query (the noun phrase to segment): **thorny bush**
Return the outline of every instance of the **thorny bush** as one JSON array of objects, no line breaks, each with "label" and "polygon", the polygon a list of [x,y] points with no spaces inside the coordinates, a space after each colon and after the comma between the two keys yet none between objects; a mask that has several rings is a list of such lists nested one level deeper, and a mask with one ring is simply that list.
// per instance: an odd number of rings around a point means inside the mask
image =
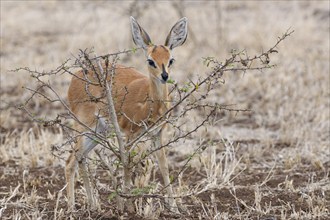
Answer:
[{"label": "thorny bush", "polygon": [[[134,200],[152,198],[160,200],[164,200],[163,191],[168,186],[158,187],[147,185],[143,188],[131,188],[127,193],[122,191],[123,166],[128,166],[130,170],[136,169],[135,175],[145,175],[136,168],[139,164],[147,164],[153,153],[161,148],[174,146],[181,141],[188,139],[193,134],[208,123],[221,111],[249,111],[249,109],[238,109],[218,103],[210,102],[206,99],[212,90],[224,83],[222,76],[227,72],[232,72],[262,71],[276,66],[271,63],[271,57],[274,53],[278,53],[278,45],[294,32],[288,29],[269,50],[254,56],[248,56],[246,51],[232,51],[228,59],[222,62],[214,57],[203,57],[203,64],[209,68],[209,72],[203,76],[199,76],[196,81],[189,80],[181,86],[171,79],[167,82],[170,84],[171,106],[167,111],[154,122],[150,124],[144,124],[145,128],[134,140],[125,141],[113,128],[115,123],[110,116],[107,120],[107,132],[97,133],[92,128],[88,128],[88,132],[80,133],[72,127],[72,121],[82,123],[70,109],[66,100],[48,79],[53,76],[60,77],[64,74],[68,74],[76,78],[75,70],[80,69],[93,71],[98,80],[92,82],[85,78],[86,86],[85,91],[89,92],[88,85],[95,85],[104,88],[103,97],[96,97],[90,94],[90,101],[95,102],[107,101],[107,105],[111,104],[112,100],[104,99],[111,90],[106,79],[115,75],[114,66],[123,54],[135,53],[137,49],[126,50],[121,52],[97,56],[90,50],[81,50],[78,56],[67,60],[54,70],[46,72],[42,72],[25,68],[20,68],[14,71],[27,71],[37,83],[36,88],[26,88],[32,95],[22,104],[18,108],[25,112],[31,119],[45,127],[55,127],[63,130],[66,135],[66,140],[50,148],[54,155],[61,158],[66,151],[71,150],[74,143],[76,138],[80,136],[94,137],[101,147],[96,150],[99,160],[98,164],[104,168],[110,170],[112,192],[108,199],[118,198]],[[150,134],[160,126],[166,124],[172,134],[160,148],[156,149],[148,148],[143,152],[137,152],[137,145],[150,143]],[[44,99],[51,106],[60,106],[61,111],[49,118],[40,118],[34,108],[32,103],[36,99]],[[179,176],[188,166],[194,156],[201,153],[209,146],[206,142],[197,147],[194,153],[187,156],[186,160],[177,175],[171,178],[171,183],[176,182]],[[194,127],[187,128],[183,126],[192,111],[202,112]],[[177,195],[177,198],[189,196],[196,194],[200,191],[198,189],[187,195]],[[121,153],[127,154],[128,160],[124,163]],[[111,156],[105,157],[106,152]],[[135,157],[139,154],[139,158]]]}]

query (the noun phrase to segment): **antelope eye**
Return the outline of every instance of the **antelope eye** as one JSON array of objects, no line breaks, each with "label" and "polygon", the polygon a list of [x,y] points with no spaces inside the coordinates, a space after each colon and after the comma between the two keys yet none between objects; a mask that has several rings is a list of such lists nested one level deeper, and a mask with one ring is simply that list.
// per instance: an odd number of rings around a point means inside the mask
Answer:
[{"label": "antelope eye", "polygon": [[175,60],[174,59],[170,59],[168,67],[169,66],[170,67],[174,62]]},{"label": "antelope eye", "polygon": [[153,60],[149,59],[147,61],[149,65],[155,68],[157,68]]}]

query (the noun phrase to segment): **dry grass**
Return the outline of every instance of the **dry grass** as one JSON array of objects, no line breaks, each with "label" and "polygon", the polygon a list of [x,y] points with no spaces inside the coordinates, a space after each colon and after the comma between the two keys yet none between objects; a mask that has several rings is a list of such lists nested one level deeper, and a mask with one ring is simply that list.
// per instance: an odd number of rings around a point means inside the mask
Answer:
[{"label": "dry grass", "polygon": [[[13,106],[25,100],[29,95],[21,86],[35,86],[26,73],[8,71],[16,68],[25,66],[42,70],[49,70],[54,68],[80,49],[93,47],[98,54],[114,52],[132,47],[128,16],[137,16],[139,21],[154,38],[156,43],[162,43],[169,29],[182,13],[189,18],[190,33],[185,46],[175,51],[176,61],[173,78],[182,83],[188,78],[196,78],[208,71],[202,63],[202,57],[211,56],[224,60],[232,49],[246,49],[251,55],[272,45],[281,34],[291,27],[296,32],[278,48],[280,53],[271,58],[272,63],[277,63],[277,67],[263,72],[227,73],[224,77],[226,83],[215,90],[208,101],[234,105],[238,108],[248,108],[253,111],[240,113],[222,112],[217,119],[198,131],[190,138],[171,147],[170,151],[171,169],[174,176],[187,159],[201,143],[209,143],[208,148],[202,153],[195,155],[189,166],[180,176],[174,187],[177,194],[182,196],[182,204],[187,211],[183,216],[177,216],[163,210],[155,198],[143,210],[137,201],[138,213],[135,218],[222,219],[328,219],[330,214],[330,182],[329,177],[330,159],[330,126],[329,31],[330,7],[328,1],[301,1],[279,2],[268,1],[228,2],[221,1],[201,2],[182,2],[182,11],[174,10],[174,4],[165,1],[141,3],[113,1],[108,2],[50,1],[1,1],[1,47],[0,158],[0,219],[66,219],[63,170],[64,160],[51,155],[51,145],[62,142],[63,136],[61,131],[44,129],[32,123]],[[102,211],[98,213],[83,211],[73,214],[78,218],[109,218],[116,215],[113,202],[109,201],[109,189],[106,172],[96,166],[91,168],[99,191]],[[33,108],[43,117],[63,110],[58,106],[50,108],[42,98]],[[122,61],[145,71],[145,63],[141,62],[142,52],[134,55],[122,57]],[[50,80],[65,98],[69,80],[68,75]],[[78,187],[78,198],[82,211],[85,206],[84,188]],[[186,120],[186,128],[194,126],[195,121]],[[153,182],[159,185],[158,174],[154,174]],[[188,117],[198,119],[199,115],[195,112]]]}]

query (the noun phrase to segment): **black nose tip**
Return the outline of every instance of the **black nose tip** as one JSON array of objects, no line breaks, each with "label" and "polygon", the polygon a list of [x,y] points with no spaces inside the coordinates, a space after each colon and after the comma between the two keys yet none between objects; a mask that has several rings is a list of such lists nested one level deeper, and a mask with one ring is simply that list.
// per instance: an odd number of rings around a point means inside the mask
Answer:
[{"label": "black nose tip", "polygon": [[168,74],[165,72],[164,71],[161,75],[162,79],[165,81],[167,81],[168,78]]}]

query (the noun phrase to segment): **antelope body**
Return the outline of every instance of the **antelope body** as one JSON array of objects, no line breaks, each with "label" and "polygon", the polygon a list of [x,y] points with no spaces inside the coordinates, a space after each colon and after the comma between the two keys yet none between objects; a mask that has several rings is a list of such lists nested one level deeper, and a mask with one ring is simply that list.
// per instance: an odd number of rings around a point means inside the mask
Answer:
[{"label": "antelope body", "polygon": [[[133,17],[130,18],[131,24],[133,40],[136,45],[143,48],[147,57],[149,76],[143,74],[134,69],[119,65],[115,65],[115,72],[113,78],[107,83],[112,83],[112,93],[119,126],[129,141],[138,135],[143,131],[145,124],[154,122],[167,111],[169,104],[168,88],[166,82],[169,76],[170,70],[174,60],[171,54],[172,49],[183,44],[187,36],[187,18],[180,19],[172,28],[168,35],[164,45],[153,45],[149,36]],[[81,70],[73,76],[68,92],[68,98],[71,110],[81,123],[75,122],[75,129],[82,133],[87,130],[82,124],[94,128],[98,132],[104,129],[101,117],[108,117],[109,113],[107,112],[106,101],[100,102],[92,102],[90,97],[101,97],[104,92],[104,88],[93,84],[86,86],[86,79],[92,82],[96,81],[94,72],[90,69],[87,73]],[[65,172],[67,184],[67,195],[69,210],[74,208],[74,187],[75,171],[79,165],[89,204],[92,208],[95,203],[89,178],[87,173],[86,160],[87,155],[98,143],[85,136],[79,136],[74,150],[69,157],[66,164]],[[163,147],[156,154],[165,186],[169,185],[167,191],[169,197],[173,197],[173,191],[170,183],[167,159]],[[153,142],[153,147],[158,148],[162,145],[162,129],[154,135]],[[171,206],[176,207],[175,201],[173,198],[169,200]]]}]

